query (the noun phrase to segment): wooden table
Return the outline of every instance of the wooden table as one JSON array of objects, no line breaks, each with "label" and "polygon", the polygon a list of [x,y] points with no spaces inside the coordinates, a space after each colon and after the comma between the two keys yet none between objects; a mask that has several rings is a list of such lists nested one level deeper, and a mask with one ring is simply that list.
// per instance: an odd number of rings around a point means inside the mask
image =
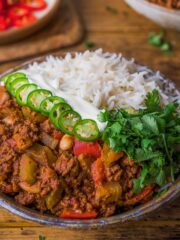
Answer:
[{"label": "wooden table", "polygon": [[[122,0],[74,0],[77,5],[77,8],[82,17],[86,33],[85,39],[77,45],[66,49],[55,51],[58,52],[76,50],[85,50],[84,41],[91,41],[95,43],[95,48],[102,47],[105,51],[120,52],[125,56],[129,58],[133,57],[142,63],[149,66],[155,70],[159,70],[168,77],[180,85],[180,33],[168,30],[167,37],[172,44],[173,50],[172,54],[164,54],[158,49],[147,44],[147,39],[149,32],[155,31],[160,32],[161,28],[136,13],[124,4]],[[180,206],[179,199],[162,209],[155,212],[149,215],[145,218],[137,222],[121,224],[98,230],[79,231],[75,230],[65,230],[44,226],[24,220],[7,212],[6,210],[0,209],[0,240],[38,240],[39,235],[45,235],[47,240],[81,240],[120,239],[130,239],[143,240],[149,239],[162,240],[160,239],[171,240],[180,239]],[[28,59],[17,59],[16,61],[4,63],[0,65],[0,73]],[[108,5],[118,10],[117,14],[107,10]]]}]

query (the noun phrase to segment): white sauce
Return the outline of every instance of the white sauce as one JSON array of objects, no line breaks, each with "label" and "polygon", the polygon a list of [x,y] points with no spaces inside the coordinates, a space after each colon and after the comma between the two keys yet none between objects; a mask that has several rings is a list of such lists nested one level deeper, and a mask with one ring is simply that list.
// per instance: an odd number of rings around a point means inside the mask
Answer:
[{"label": "white sauce", "polygon": [[[99,121],[98,121],[97,117],[101,110],[100,110],[95,107],[90,103],[81,98],[76,96],[70,95],[58,89],[56,89],[52,86],[50,81],[43,79],[43,78],[40,74],[36,74],[38,75],[28,76],[30,82],[33,83],[37,84],[40,88],[43,88],[48,90],[52,92],[53,95],[58,96],[64,98],[73,109],[80,114],[83,119],[90,119],[95,120],[97,124],[100,131],[103,131],[106,125],[106,123],[102,123]],[[28,75],[28,74],[25,69],[20,71],[23,72]]]}]

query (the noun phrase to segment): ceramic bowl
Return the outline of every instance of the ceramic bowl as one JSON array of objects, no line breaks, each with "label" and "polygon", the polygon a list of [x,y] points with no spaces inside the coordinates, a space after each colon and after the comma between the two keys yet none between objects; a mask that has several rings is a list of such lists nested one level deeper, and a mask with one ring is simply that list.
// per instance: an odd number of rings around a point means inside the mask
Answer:
[{"label": "ceramic bowl", "polygon": [[60,6],[62,2],[62,0],[46,0],[48,5],[47,8],[41,11],[34,12],[34,14],[37,18],[37,20],[33,23],[29,25],[19,28],[11,28],[7,30],[0,32],[0,44],[6,44],[14,42],[18,40],[20,40],[34,33],[42,28],[47,24],[49,23],[49,22],[55,15],[59,9]]},{"label": "ceramic bowl", "polygon": [[[82,229],[97,228],[118,223],[121,223],[134,220],[137,220],[143,217],[147,214],[168,203],[176,198],[180,195],[180,177],[173,183],[169,184],[166,192],[162,195],[158,197],[155,197],[151,200],[146,203],[136,207],[129,211],[122,213],[109,217],[90,220],[71,220],[58,218],[58,217],[46,214],[43,214],[30,208],[25,207],[17,203],[16,203],[14,199],[0,192],[0,206],[10,211],[11,212],[24,218],[30,220],[40,223],[63,228],[71,228]],[[159,82],[166,93],[175,96],[180,93],[175,84],[161,75],[159,75]],[[10,70],[3,74],[4,75],[21,69],[25,69],[28,65],[34,62],[40,62],[44,61],[46,57],[43,56],[30,61],[25,63]],[[148,74],[156,74],[152,70],[148,69]],[[54,55],[61,57],[65,56],[65,53],[60,55]]]},{"label": "ceramic bowl", "polygon": [[151,3],[146,0],[125,0],[126,3],[136,11],[141,14],[150,19],[161,26],[165,28],[175,29],[179,31],[180,31],[180,10],[167,9],[167,8],[160,6],[156,4]]}]

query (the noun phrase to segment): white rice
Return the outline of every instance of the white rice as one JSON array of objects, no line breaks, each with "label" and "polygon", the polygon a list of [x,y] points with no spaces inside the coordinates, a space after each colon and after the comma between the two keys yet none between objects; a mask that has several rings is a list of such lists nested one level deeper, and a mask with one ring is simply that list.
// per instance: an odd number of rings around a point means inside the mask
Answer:
[{"label": "white rice", "polygon": [[[103,53],[101,48],[93,52],[87,51],[83,53],[76,53],[74,56],[69,53],[63,58],[59,58],[51,56],[47,57],[46,61],[39,63],[34,63],[26,69],[26,73],[31,77],[35,78],[41,75],[42,79],[48,82],[51,86],[64,92],[70,95],[77,96],[93,104],[98,109],[108,108],[109,110],[117,107],[124,108],[130,108],[139,109],[144,107],[145,96],[154,89],[158,90],[162,99],[162,103],[166,104],[170,100],[167,94],[166,95],[160,86],[159,81],[161,78],[158,72],[155,74],[146,68],[135,64],[133,60],[128,60],[117,54]],[[179,95],[170,99],[172,100],[180,100],[180,95]]]}]

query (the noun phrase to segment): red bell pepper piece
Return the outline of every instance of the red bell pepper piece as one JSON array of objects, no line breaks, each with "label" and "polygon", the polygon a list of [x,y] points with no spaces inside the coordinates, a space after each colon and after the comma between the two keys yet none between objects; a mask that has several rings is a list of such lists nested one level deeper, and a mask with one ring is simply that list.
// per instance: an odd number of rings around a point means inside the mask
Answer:
[{"label": "red bell pepper piece", "polygon": [[84,142],[77,140],[75,141],[74,150],[74,154],[77,156],[82,155],[80,154],[89,155],[95,158],[99,158],[101,155],[101,148],[98,142]]},{"label": "red bell pepper piece", "polygon": [[44,0],[21,0],[20,3],[25,7],[32,11],[42,10],[46,8],[47,6],[47,2]]},{"label": "red bell pepper piece", "polygon": [[95,211],[87,212],[80,213],[72,211],[65,211],[61,214],[60,215],[61,218],[72,219],[92,219],[97,217],[97,213]]},{"label": "red bell pepper piece", "polygon": [[34,15],[30,14],[25,16],[24,16],[18,19],[14,19],[13,22],[13,26],[18,27],[23,27],[31,24],[35,22],[36,21],[36,17]]},{"label": "red bell pepper piece", "polygon": [[102,185],[102,184],[106,177],[105,174],[104,164],[101,158],[99,158],[95,161],[94,161],[91,167],[91,172],[93,180],[96,186],[97,185]]}]

